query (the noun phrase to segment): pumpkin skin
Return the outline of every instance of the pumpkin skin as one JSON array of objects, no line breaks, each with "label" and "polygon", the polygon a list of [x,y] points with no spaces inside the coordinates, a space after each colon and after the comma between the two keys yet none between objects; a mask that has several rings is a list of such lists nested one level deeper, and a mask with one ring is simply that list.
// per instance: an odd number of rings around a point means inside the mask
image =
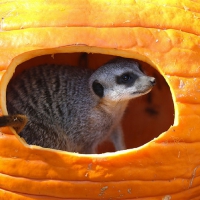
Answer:
[{"label": "pumpkin skin", "polygon": [[48,199],[52,200],[63,199],[139,199],[143,200],[168,199],[191,199],[196,200],[200,198],[200,132],[200,70],[199,66],[200,60],[200,28],[200,3],[193,1],[164,0],[166,1],[152,0],[124,1],[116,0],[96,1],[92,0],[84,1],[76,0],[72,1],[66,0],[33,0],[26,1],[20,0],[10,1],[2,0],[0,4],[0,14],[1,18],[0,29],[0,67],[1,73],[0,92],[1,96],[0,101],[2,114],[7,114],[6,105],[6,87],[17,65],[34,57],[47,54],[78,52],[88,52],[135,58],[148,63],[158,70],[164,77],[169,85],[172,93],[175,110],[175,118],[174,125],[155,139],[140,148],[98,155],[83,155],[41,148],[34,146],[29,146],[21,142],[16,134],[8,128],[1,128],[0,139],[0,199],[16,199],[20,200],[39,199]]}]

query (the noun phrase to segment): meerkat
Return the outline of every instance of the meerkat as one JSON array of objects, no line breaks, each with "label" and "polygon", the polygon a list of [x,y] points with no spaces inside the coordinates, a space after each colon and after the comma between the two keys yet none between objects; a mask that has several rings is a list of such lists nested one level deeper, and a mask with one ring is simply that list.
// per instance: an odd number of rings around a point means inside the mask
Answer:
[{"label": "meerkat", "polygon": [[9,115],[0,117],[0,126],[12,126],[20,136],[24,138],[27,143],[33,145],[37,145],[42,147],[87,154],[96,152],[97,145],[108,138],[110,138],[114,145],[116,150],[121,150],[125,149],[123,137],[123,132],[120,123],[127,105],[130,100],[145,94],[149,92],[155,84],[155,78],[147,76],[140,70],[138,62],[127,58],[116,58],[100,67],[95,71],[88,69],[82,69],[74,66],[56,65],[41,65],[26,70],[11,80],[7,87],[7,108]]}]

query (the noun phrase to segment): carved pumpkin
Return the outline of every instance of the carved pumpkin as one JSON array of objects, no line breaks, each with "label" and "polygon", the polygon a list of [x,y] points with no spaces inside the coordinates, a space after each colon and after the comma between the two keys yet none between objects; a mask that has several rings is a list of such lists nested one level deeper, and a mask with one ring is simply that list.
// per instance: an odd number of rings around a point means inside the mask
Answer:
[{"label": "carved pumpkin", "polygon": [[174,125],[156,138],[145,145],[135,149],[131,149],[119,152],[94,155],[83,155],[41,148],[34,146],[29,146],[24,142],[9,128],[1,128],[0,137],[0,199],[18,199],[22,200],[35,199],[127,199],[141,199],[150,200],[161,199],[165,200],[174,199],[191,199],[196,200],[200,198],[200,131],[200,66],[200,37],[200,4],[196,1],[160,0],[140,0],[136,1],[128,0],[123,1],[117,0],[86,1],[78,0],[65,0],[4,1],[0,0],[0,14],[1,18],[0,27],[0,68],[1,72],[0,93],[0,102],[2,114],[7,114],[6,105],[6,87],[17,66],[25,61],[38,56],[50,54],[80,52],[95,53],[134,58],[149,64],[159,71],[167,82],[172,93],[175,111]]}]

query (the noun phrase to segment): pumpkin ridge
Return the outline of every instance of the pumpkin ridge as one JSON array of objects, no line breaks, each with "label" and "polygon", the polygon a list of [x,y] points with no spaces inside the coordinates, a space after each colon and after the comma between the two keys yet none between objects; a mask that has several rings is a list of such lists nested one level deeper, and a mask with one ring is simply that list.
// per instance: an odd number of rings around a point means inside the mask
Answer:
[{"label": "pumpkin ridge", "polygon": [[[170,182],[175,184],[173,185],[175,185],[182,179],[180,178],[175,177],[175,178],[163,180],[162,181],[154,179],[155,180],[143,180],[144,179],[139,180],[129,180],[129,183],[132,185],[136,185],[140,183],[141,181],[142,180],[146,184],[152,183],[152,181],[153,181],[155,185],[159,182],[160,183],[164,182],[167,185],[165,186],[170,185]],[[101,184],[108,185],[117,185],[118,181],[113,182],[115,181],[105,182],[103,181],[99,182],[95,182],[87,181],[79,183],[78,179],[77,181],[61,181],[65,184],[63,184],[63,187],[65,187],[64,185],[71,185],[71,184],[84,185],[86,182],[92,186],[93,184],[97,185]],[[194,184],[193,180],[194,177],[186,178],[184,179],[189,180],[190,180],[188,184],[188,181],[184,181],[187,182],[185,185],[189,189],[194,189],[195,187],[199,187],[197,184],[200,181],[199,176],[195,176],[195,178],[195,179],[198,178],[196,181],[197,183],[195,184]],[[20,193],[22,193],[26,194],[25,192],[20,192],[22,189],[22,188],[19,189],[16,186],[16,189],[13,188],[13,190],[5,189],[5,190],[10,191],[18,192],[17,190],[19,190]],[[54,181],[56,184],[56,181],[52,180],[47,180],[49,181],[44,181],[45,183],[40,187],[44,187],[44,184],[52,182],[51,183],[53,184]],[[30,179],[26,179],[28,180],[21,180],[21,182],[26,181],[26,183],[27,183],[33,180]],[[31,185],[38,184],[37,181],[33,181],[35,182],[30,182],[33,183],[29,185]],[[32,192],[32,195],[36,195],[37,194],[37,190],[34,192]],[[162,193],[164,191],[158,191],[157,195],[161,195],[160,192]],[[178,192],[175,192],[171,191],[170,194],[175,194]],[[20,181],[18,181],[18,185],[20,186],[21,185]],[[26,185],[25,188],[23,188],[24,191],[26,190]],[[179,189],[181,192],[181,188],[179,185]],[[0,189],[4,189],[4,187],[2,187]],[[196,185],[198,186],[193,186],[191,185]],[[54,194],[53,192],[52,190],[52,194]],[[125,182],[122,183],[125,184]],[[63,197],[61,196],[60,196],[61,198]],[[130,183],[133,182],[132,184]],[[10,186],[11,187],[12,189],[12,186]],[[22,177],[21,179],[23,179]],[[128,182],[127,180],[126,182]],[[6,185],[5,187],[6,189]]]},{"label": "pumpkin ridge", "polygon": [[[79,182],[81,180],[82,183],[103,183],[101,182],[108,183],[115,183],[122,182],[120,183],[133,182],[140,182],[138,181],[152,182],[152,178],[149,177],[148,179],[137,179],[133,177],[131,178],[127,177],[127,178],[123,180],[117,179],[118,180],[107,179],[99,181],[98,181],[95,179],[88,178],[87,180],[80,179],[73,180],[53,178],[52,179],[48,178],[44,179],[40,178],[31,178],[27,176],[27,177],[20,175],[19,176],[8,174],[10,173],[4,173],[0,172],[0,177],[7,177],[11,178],[18,179],[23,182],[23,180],[39,182],[42,181],[44,181],[49,182],[47,181],[56,182],[64,183],[67,181],[73,183]],[[200,181],[200,173],[198,176],[197,174],[197,170],[198,168],[199,170],[200,166],[199,164],[197,167],[196,166],[192,172],[192,175],[190,175],[184,176],[184,180],[192,180],[189,182],[193,182],[194,178],[199,178]],[[161,179],[156,178],[155,177],[154,182],[160,182],[173,181],[174,179],[173,177],[169,178],[165,177],[167,178]],[[177,176],[176,175],[176,180],[181,179],[183,179],[183,176],[181,175]],[[175,142],[173,141],[168,141],[168,144],[173,144],[173,146]],[[183,142],[176,142],[179,144],[186,144]],[[89,172],[88,170],[88,175],[87,175],[89,178]],[[194,142],[196,143],[200,143],[200,142]],[[192,185],[192,183],[189,184]],[[188,187],[191,188],[191,187],[192,186]],[[164,142],[159,142],[162,143]]]},{"label": "pumpkin ridge", "polygon": [[[66,198],[58,197],[49,196],[45,195],[46,196],[42,195],[42,197],[39,193],[38,195],[25,193],[17,192],[9,190],[8,190],[1,188],[0,189],[0,193],[2,189],[4,191],[2,192],[7,192],[12,193],[16,195],[16,194],[20,195],[20,197],[16,199],[20,200],[30,200],[26,197],[31,197],[31,199],[30,199],[31,200],[34,198],[34,200],[38,200],[36,199],[40,200],[42,198],[48,198],[48,200],[66,200]],[[8,198],[9,200],[12,198]],[[24,197],[24,195],[25,195],[27,196]],[[5,200],[7,200],[6,197]],[[23,196],[21,196],[22,194]]]},{"label": "pumpkin ridge", "polygon": [[[65,29],[76,28],[83,29],[88,28],[92,28],[97,29],[95,28],[102,29],[118,29],[129,28],[133,30],[139,28],[150,30],[152,29],[153,30],[163,31],[167,33],[167,31],[176,31],[178,33],[185,34],[183,33],[189,34],[193,36],[199,36],[200,34],[197,34],[193,32],[188,31],[184,31],[177,28],[167,27],[159,27],[159,28],[155,26],[142,26],[144,25],[138,26],[131,26],[133,25],[127,26],[95,26],[91,26],[87,25],[89,26],[83,26],[85,27],[79,26],[71,26],[67,27],[63,26],[55,26],[57,27],[51,26],[44,26],[34,27],[29,27],[21,29],[17,29],[7,30],[0,32],[0,34],[6,33],[6,34],[10,32],[11,34],[13,30],[14,31],[21,31],[22,33],[27,30],[32,30],[32,29],[36,30],[39,29],[43,30],[48,29],[61,28]],[[181,49],[186,50],[190,50],[192,51],[190,48],[182,48],[181,46]],[[197,51],[195,50],[194,50],[195,53]]]},{"label": "pumpkin ridge", "polygon": [[[74,9],[72,9],[70,14],[64,11],[72,7],[69,6],[64,9],[58,2],[56,5],[54,1],[49,1],[48,5],[44,9],[41,5],[37,7],[38,10],[45,11],[46,16],[35,14],[33,20],[29,18],[33,16],[28,15],[27,21],[23,11],[29,9],[29,11],[34,13],[36,6],[38,2],[34,2],[33,6],[19,8],[21,7],[14,8],[6,12],[3,8],[0,14],[3,20],[1,27],[2,30],[18,29],[22,29],[28,27],[35,27],[40,26],[44,19],[47,15],[47,11],[51,11],[54,6],[54,12],[58,14],[57,18],[56,18],[51,19],[51,15],[48,16],[48,24],[46,21],[42,27],[44,27],[51,22],[55,25],[49,27],[60,27],[58,26],[67,27],[77,27],[81,26],[88,27],[113,27],[118,25],[116,24],[124,25],[128,23],[132,26],[140,26],[148,28],[153,27],[158,28],[158,25],[156,21],[154,14],[161,14],[165,13],[164,17],[159,19],[163,19],[160,23],[159,28],[166,29],[170,28],[180,30],[184,32],[191,32],[191,30],[197,34],[195,35],[199,35],[200,33],[198,29],[199,23],[200,13],[191,11],[184,9],[188,6],[175,7],[163,6],[160,5],[156,6],[152,6],[156,4],[149,3],[145,3],[150,5],[146,7],[145,13],[140,14],[140,8],[143,8],[143,3],[137,2],[133,2],[127,5],[131,6],[124,6],[120,1],[118,5],[120,6],[115,6],[114,1],[110,1],[113,2],[107,6],[112,8],[106,12],[107,21],[101,19],[101,17],[97,16],[97,20],[93,20],[90,16],[95,15],[95,13],[99,13],[99,9],[103,14],[105,10],[105,3],[96,3],[92,6],[85,7],[81,6],[75,2],[68,5],[74,6]],[[83,9],[89,9],[91,13],[82,19],[76,20],[71,15],[75,14]],[[191,21],[192,18],[194,23],[186,23],[181,27],[180,19],[175,18],[171,13],[176,13],[176,16],[185,16],[185,21]],[[117,11],[121,11],[121,17],[118,19],[113,18],[113,16]],[[60,20],[61,16],[69,16],[67,21]],[[146,19],[147,14],[149,17],[149,12],[153,17],[149,19],[147,23]],[[130,8],[136,9],[136,12],[131,12]],[[135,17],[133,16],[138,10],[139,17],[137,13]],[[14,14],[17,9],[18,11],[17,15]],[[9,24],[9,20],[13,22]],[[55,9],[57,5],[58,9]],[[168,20],[164,19],[168,17]],[[154,11],[152,15],[152,10]],[[38,19],[35,17],[40,17]],[[57,23],[56,19],[59,21]],[[124,19],[124,22],[121,20]],[[116,8],[118,9],[116,12]],[[151,24],[150,26],[147,24]]]},{"label": "pumpkin ridge", "polygon": [[[139,179],[133,176],[131,176],[131,179],[126,173],[126,176],[124,176],[124,180],[120,180],[121,178],[116,179],[113,177],[107,177],[106,179],[99,181],[95,181],[97,180],[96,177],[86,178],[93,174],[94,171],[91,171],[87,170],[83,172],[83,175],[77,176],[75,181],[69,177],[68,179],[67,175],[64,179],[60,179],[54,175],[51,175],[46,179],[37,178],[33,177],[31,179],[29,173],[26,177],[19,173],[19,175],[18,176],[11,174],[13,175],[9,175],[9,170],[8,172],[0,173],[0,176],[4,177],[8,176],[9,178],[13,178],[13,177],[20,180],[21,179],[25,180],[41,181],[48,181],[50,180],[55,182],[57,181],[62,182],[64,183],[65,181],[76,182],[81,180],[84,182],[89,182],[98,183],[102,182],[102,181],[107,183],[112,182],[116,182],[136,181],[143,180],[149,182],[147,181],[152,181],[152,177],[147,178],[147,177],[144,179]],[[175,146],[177,144],[181,147],[181,151],[183,151],[182,153],[184,154],[184,146],[181,145],[185,144],[183,145],[187,144],[183,142],[180,142],[180,140],[176,141],[172,137],[172,141],[167,142],[167,145]],[[180,175],[176,175],[177,178],[182,178],[190,180],[191,175],[189,172],[187,175],[184,176],[182,175],[183,171]],[[154,178],[155,181],[162,181],[172,179],[173,179],[173,174],[170,179],[170,177],[166,177],[162,179],[157,178],[157,179]],[[198,166],[194,166],[192,167],[197,170],[195,172],[197,175],[197,172]],[[193,169],[191,173],[194,174],[194,170]],[[195,174],[195,178],[200,176],[196,175]],[[197,143],[193,144],[193,145],[197,146]],[[84,179],[81,177],[84,176]],[[163,147],[163,143],[162,141],[162,145]],[[157,143],[156,143],[157,145],[159,144]],[[87,174],[87,176],[84,175]]]},{"label": "pumpkin ridge", "polygon": [[[49,181],[54,182],[58,182],[62,184],[63,183],[67,181],[71,183],[76,183],[80,181],[80,180],[70,180],[62,179],[64,180],[58,179],[48,179],[50,178],[44,179],[37,179],[20,176],[16,176],[5,174],[4,174],[0,172],[0,177],[3,176],[9,176],[11,178],[18,179],[23,179],[22,182],[26,179],[28,181],[33,181],[37,182],[44,181],[48,182]],[[152,182],[152,179],[153,178],[145,179],[136,179],[132,178],[134,179],[118,180],[106,180],[102,181],[90,180],[81,180],[81,182],[84,183],[105,183],[114,184],[119,182],[122,183],[127,183],[131,184],[132,181],[133,183],[142,181],[147,182]],[[184,179],[185,180],[190,180],[190,184],[189,184],[188,188],[194,188],[192,187],[192,183],[193,181],[195,176],[195,179],[198,178],[200,179],[200,175],[196,175],[193,177],[184,177]],[[168,178],[164,179],[154,179],[153,181],[156,182],[164,182],[169,181],[169,182],[174,180],[174,179],[174,178],[169,179]],[[182,180],[183,178],[183,177],[179,176],[178,176],[175,178],[177,180]],[[199,168],[199,166],[195,167],[198,168]],[[0,188],[0,189],[4,189],[2,188]],[[170,145],[170,142],[169,143]]]},{"label": "pumpkin ridge", "polygon": [[[145,25],[135,26],[131,25],[127,26],[113,26],[109,25],[105,26],[95,26],[85,25],[84,27],[80,26],[76,25],[78,26],[68,26],[67,29],[72,28],[84,28],[82,29],[88,28],[92,28],[105,29],[109,28],[111,29],[115,29],[120,28],[118,29],[124,28],[128,28],[133,29],[138,28],[149,29],[166,31],[170,30],[171,31],[175,31],[179,32],[183,34],[185,33],[190,34],[194,36],[198,36],[200,35],[200,31],[199,33],[192,32],[185,30],[183,30],[179,28],[176,29],[175,27],[159,27],[159,28],[155,26],[143,26]],[[36,27],[26,27],[22,29],[3,30],[0,33],[0,34],[7,33],[14,31],[21,31],[23,32],[27,30],[34,29],[34,30],[39,29],[43,30],[41,29],[56,28],[67,28],[64,26],[40,26]],[[184,50],[184,48],[180,48],[182,49]],[[186,47],[185,49],[188,50]],[[194,52],[196,52],[195,50]],[[200,19],[200,16],[199,17]]]},{"label": "pumpkin ridge", "polygon": [[[53,194],[49,194],[41,195],[44,197],[45,195],[45,197],[49,196],[47,197],[52,197],[56,198],[57,197],[62,198],[62,195],[58,196],[56,196],[52,193]],[[198,186],[194,186],[196,187],[186,188],[185,186],[185,191],[189,191],[194,190],[200,187]],[[181,188],[179,188],[179,192],[175,192],[171,191],[170,195],[172,196],[177,194],[181,194],[185,192],[179,193],[181,192]],[[153,196],[156,197],[161,195],[165,195],[165,191],[159,191],[158,190],[157,195]],[[102,186],[99,186],[99,188],[102,188],[103,185],[106,185],[108,188],[108,189],[112,187],[111,186],[113,183],[112,182],[108,184],[102,184]],[[31,195],[35,195],[40,196],[38,193],[40,192],[33,192],[33,194],[28,194]],[[75,197],[75,195],[77,200],[77,195],[71,194],[69,197],[71,196],[71,198]],[[166,187],[168,187],[167,185],[169,185],[169,182],[172,182],[168,180],[169,181],[165,181],[166,185]],[[127,189],[130,188],[135,187],[134,186],[134,184],[132,184],[132,187],[130,186],[131,187],[127,187]],[[25,194],[27,193],[21,192],[19,193],[24,194]],[[137,192],[136,192],[134,196],[137,196]],[[144,197],[148,197],[150,194],[148,196],[148,194]],[[110,194],[108,194],[108,197],[110,197]],[[18,192],[16,191],[10,191],[13,192]],[[142,198],[143,196],[144,195],[140,196]],[[114,187],[118,187],[117,185]],[[97,198],[93,198],[91,199],[95,199]],[[6,190],[9,191],[11,190]],[[125,199],[127,198],[122,198]],[[134,193],[133,191],[132,193]],[[115,194],[114,196],[116,196]],[[117,190],[116,191],[117,193]],[[111,193],[112,195],[112,192]]]},{"label": "pumpkin ridge", "polygon": [[[63,27],[56,27],[55,31],[64,31],[69,32],[74,30],[74,31],[79,29],[86,30],[86,29],[95,31],[95,33],[97,33],[103,31],[110,30],[115,31],[116,29],[120,30],[121,29],[125,31],[127,30],[132,31],[129,33],[134,33],[136,34],[138,30],[142,30],[151,33],[154,38],[155,33],[157,38],[160,32],[164,33],[167,35],[166,39],[171,40],[173,47],[174,45],[173,49],[178,49],[180,48],[184,50],[188,50],[193,51],[193,48],[195,52],[200,51],[198,46],[200,39],[197,40],[196,35],[192,33],[184,33],[182,31],[173,29],[165,29],[167,30],[153,28],[135,27],[121,27],[117,28],[113,27],[108,28],[104,27],[104,28],[101,27],[98,31],[93,27],[67,27],[69,28]],[[18,34],[19,36],[20,37],[22,33],[25,35],[29,33],[30,34],[29,38],[34,33],[34,34],[38,32],[39,31],[45,31],[46,34],[49,31],[53,30],[54,27],[45,27],[43,28],[29,28],[21,30],[16,30],[4,32],[1,32],[1,36],[5,35],[5,38],[3,39],[10,39],[11,36],[12,38],[12,34]],[[192,44],[191,42],[192,46],[191,48],[190,45],[188,49],[188,43],[187,43],[184,45],[183,41],[175,41],[173,37],[173,34],[176,34],[174,33],[178,34],[178,37],[185,36],[185,34],[187,34],[188,38],[190,36],[194,38],[195,36],[195,40]],[[33,32],[33,30],[37,30],[35,31]],[[77,35],[79,35],[78,32]],[[78,45],[75,43],[74,43],[74,44]],[[9,32],[9,36],[8,34]]]},{"label": "pumpkin ridge", "polygon": [[[39,195],[35,196],[37,195],[33,195],[25,194],[25,197],[23,193],[14,192],[5,190],[2,191],[0,188],[0,196],[5,198],[1,200],[10,200],[16,198],[18,200],[41,200],[43,198],[47,199],[48,197],[48,200],[61,200],[59,199],[63,200],[61,199],[66,200],[71,200],[71,197],[70,199],[68,198],[60,198],[52,197],[42,196],[42,197]],[[80,198],[82,199],[76,199],[79,200],[86,200],[84,199]],[[92,199],[95,200],[97,199]]]}]

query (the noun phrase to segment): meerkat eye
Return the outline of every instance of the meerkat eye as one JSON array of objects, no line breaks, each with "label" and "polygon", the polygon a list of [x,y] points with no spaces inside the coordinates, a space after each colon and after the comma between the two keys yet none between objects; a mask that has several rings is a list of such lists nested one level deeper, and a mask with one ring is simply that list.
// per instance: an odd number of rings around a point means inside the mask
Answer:
[{"label": "meerkat eye", "polygon": [[122,75],[117,77],[117,83],[120,84],[131,85],[137,77],[137,76],[132,73],[126,73],[122,74]]},{"label": "meerkat eye", "polygon": [[93,90],[95,94],[101,98],[104,96],[104,88],[101,84],[96,81],[98,80],[95,80],[92,85]]},{"label": "meerkat eye", "polygon": [[123,74],[125,75],[121,75],[123,76],[121,77],[123,82],[125,83],[131,80],[132,77],[128,74]]}]

